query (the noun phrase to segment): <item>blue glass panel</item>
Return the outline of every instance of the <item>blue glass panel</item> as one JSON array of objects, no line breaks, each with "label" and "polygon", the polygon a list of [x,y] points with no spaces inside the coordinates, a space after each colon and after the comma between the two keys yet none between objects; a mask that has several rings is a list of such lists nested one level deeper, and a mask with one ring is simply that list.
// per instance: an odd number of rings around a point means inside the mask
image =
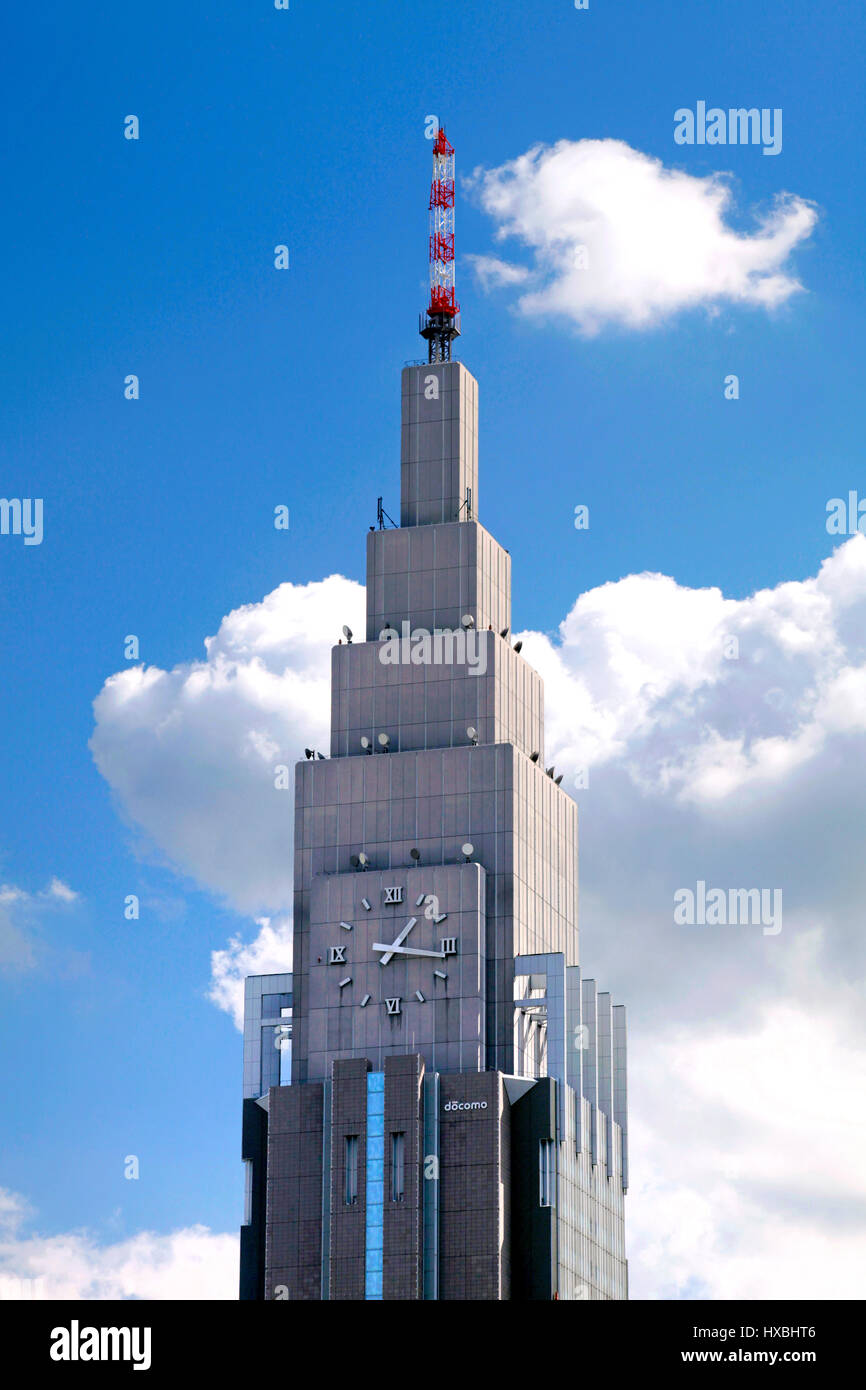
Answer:
[{"label": "blue glass panel", "polygon": [[367,1074],[366,1190],[365,1267],[365,1298],[382,1300],[384,1170],[384,1072]]}]

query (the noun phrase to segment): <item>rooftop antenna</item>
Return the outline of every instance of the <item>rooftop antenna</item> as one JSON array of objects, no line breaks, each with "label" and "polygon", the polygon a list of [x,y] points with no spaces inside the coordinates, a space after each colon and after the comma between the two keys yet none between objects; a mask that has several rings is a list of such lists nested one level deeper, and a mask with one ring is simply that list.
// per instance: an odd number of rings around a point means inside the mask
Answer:
[{"label": "rooftop antenna", "polygon": [[380,496],[377,500],[377,521],[379,530],[386,529],[385,525],[386,521],[390,522],[391,526],[396,528],[396,524],[384,508],[383,505],[383,498]]},{"label": "rooftop antenna", "polygon": [[465,508],[466,514],[466,520],[472,520],[472,488],[467,486],[465,492],[465,498],[457,513],[457,519],[460,519],[461,514]]},{"label": "rooftop antenna", "polygon": [[429,244],[430,298],[425,317],[420,318],[419,332],[428,342],[428,361],[432,363],[451,361],[451,341],[460,335],[459,306],[456,301],[455,274],[454,208],[455,204],[454,152],[441,126],[433,146],[433,167],[429,207]]}]

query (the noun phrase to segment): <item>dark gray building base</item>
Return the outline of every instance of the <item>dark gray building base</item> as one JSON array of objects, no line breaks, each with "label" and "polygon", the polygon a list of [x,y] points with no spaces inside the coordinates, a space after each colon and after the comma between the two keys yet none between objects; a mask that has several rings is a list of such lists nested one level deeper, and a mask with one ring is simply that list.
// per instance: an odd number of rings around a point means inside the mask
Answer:
[{"label": "dark gray building base", "polygon": [[[558,1230],[562,1217],[557,1206],[557,1082],[550,1078],[532,1080],[485,1072],[427,1076],[420,1054],[388,1057],[380,1074],[364,1058],[335,1061],[331,1082],[275,1087],[247,1112],[245,1155],[252,1166],[252,1208],[242,1234],[240,1298],[274,1300],[548,1300],[560,1297],[597,1297],[605,1294],[560,1289]],[[545,1174],[546,1154],[554,1156]]]}]

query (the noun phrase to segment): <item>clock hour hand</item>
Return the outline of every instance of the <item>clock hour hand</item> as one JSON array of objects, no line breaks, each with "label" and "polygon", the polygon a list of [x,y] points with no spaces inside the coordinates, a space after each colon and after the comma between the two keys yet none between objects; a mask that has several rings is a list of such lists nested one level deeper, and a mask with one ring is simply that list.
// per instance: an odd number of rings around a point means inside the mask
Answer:
[{"label": "clock hour hand", "polygon": [[389,963],[396,948],[400,947],[417,921],[417,917],[412,917],[397,937],[392,946],[376,945],[372,946],[374,950],[383,950],[385,953],[380,960],[380,964],[384,966]]},{"label": "clock hour hand", "polygon": [[380,963],[384,965],[396,953],[414,956],[441,959],[445,959],[445,952],[411,948],[400,946],[395,943],[389,947],[382,943],[374,943],[372,949],[386,952],[387,960],[384,955]]}]

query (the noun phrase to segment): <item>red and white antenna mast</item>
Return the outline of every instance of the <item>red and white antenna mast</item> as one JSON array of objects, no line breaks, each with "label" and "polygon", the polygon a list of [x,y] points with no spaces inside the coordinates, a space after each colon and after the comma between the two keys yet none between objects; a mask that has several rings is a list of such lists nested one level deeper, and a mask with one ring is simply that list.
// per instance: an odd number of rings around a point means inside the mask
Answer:
[{"label": "red and white antenna mast", "polygon": [[420,333],[428,341],[428,358],[430,362],[449,361],[451,357],[451,342],[460,334],[459,307],[456,301],[455,278],[454,210],[455,202],[454,150],[447,140],[444,128],[440,128],[433,147],[433,168],[429,207],[429,240],[430,298],[426,314],[421,320]]}]

